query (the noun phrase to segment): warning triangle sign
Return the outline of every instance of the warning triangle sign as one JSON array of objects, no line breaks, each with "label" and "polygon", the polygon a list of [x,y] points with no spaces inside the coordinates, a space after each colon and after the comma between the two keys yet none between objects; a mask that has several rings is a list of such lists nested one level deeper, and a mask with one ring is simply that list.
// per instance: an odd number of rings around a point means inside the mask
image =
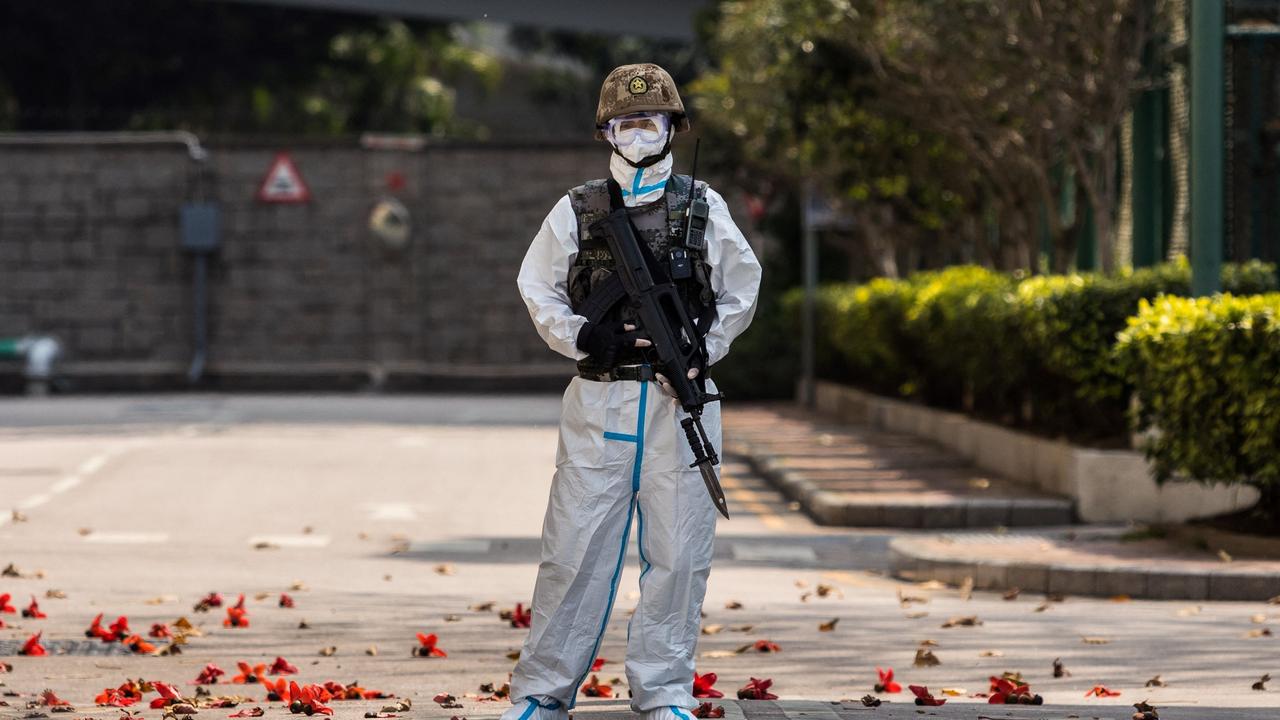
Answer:
[{"label": "warning triangle sign", "polygon": [[262,181],[256,196],[259,201],[270,203],[305,203],[310,201],[310,192],[301,175],[287,153],[278,153]]}]

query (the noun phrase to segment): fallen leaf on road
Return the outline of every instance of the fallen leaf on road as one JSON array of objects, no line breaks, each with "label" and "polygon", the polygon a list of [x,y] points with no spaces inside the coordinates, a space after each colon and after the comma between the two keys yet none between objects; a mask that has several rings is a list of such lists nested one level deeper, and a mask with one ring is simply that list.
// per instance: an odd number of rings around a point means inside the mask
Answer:
[{"label": "fallen leaf on road", "polygon": [[1187,617],[1196,615],[1201,612],[1202,607],[1197,605],[1195,606],[1189,606],[1179,609],[1176,614],[1180,617]]},{"label": "fallen leaf on road", "polygon": [[943,688],[939,691],[944,695],[955,697],[963,696],[968,692],[962,688]]},{"label": "fallen leaf on road", "polygon": [[1146,700],[1133,704],[1136,712],[1131,716],[1133,720],[1159,720],[1158,712],[1155,707],[1151,706]]},{"label": "fallen leaf on road", "polygon": [[443,563],[435,566],[434,570],[437,574],[444,575],[455,575],[455,570],[454,565],[450,563]]},{"label": "fallen leaf on road", "polygon": [[1053,668],[1052,673],[1054,678],[1069,677],[1071,674],[1065,667],[1060,658],[1054,660],[1052,666]]},{"label": "fallen leaf on road", "polygon": [[1251,686],[1251,689],[1258,691],[1265,691],[1266,689],[1265,684],[1271,680],[1271,676],[1268,674],[1264,674],[1260,679]]},{"label": "fallen leaf on road", "polygon": [[306,591],[309,589],[305,582],[301,581],[294,581],[290,586],[290,590],[294,592],[299,592]]},{"label": "fallen leaf on road", "polygon": [[1088,697],[1093,696],[1101,698],[1104,697],[1115,697],[1121,695],[1121,692],[1112,690],[1102,685],[1095,685],[1083,695],[1087,698]]},{"label": "fallen leaf on road", "polygon": [[747,684],[737,691],[737,696],[739,699],[752,700],[775,700],[779,697],[768,691],[772,684],[772,679],[759,679],[752,677]]},{"label": "fallen leaf on road", "polygon": [[1122,603],[1131,602],[1132,597],[1126,594],[1121,594],[1117,595],[1114,595],[1109,598],[1112,602]]},{"label": "fallen leaf on road", "polygon": [[1004,652],[997,650],[984,650],[979,653],[979,657],[1004,657]]},{"label": "fallen leaf on road", "polygon": [[462,704],[458,703],[456,697],[447,693],[442,692],[437,694],[433,697],[433,701],[444,708],[454,709],[463,707]]},{"label": "fallen leaf on road", "polygon": [[1268,628],[1260,628],[1251,630],[1244,634],[1244,637],[1248,638],[1269,637],[1273,635],[1272,631]]},{"label": "fallen leaf on road", "polygon": [[307,629],[311,629],[311,627],[305,618],[299,621],[298,629],[306,630]]},{"label": "fallen leaf on road", "polygon": [[0,577],[22,578],[24,574],[14,563],[9,563],[0,573]]},{"label": "fallen leaf on road", "polygon": [[48,589],[45,594],[46,598],[51,599],[64,599],[68,598],[67,593],[59,589]]},{"label": "fallen leaf on road", "polygon": [[460,622],[462,619],[460,615],[454,614],[446,614],[443,619],[446,622]]},{"label": "fallen leaf on road", "polygon": [[329,646],[327,647],[323,648],[319,651],[319,655],[327,657],[335,655],[338,650],[337,646]]},{"label": "fallen leaf on road", "polygon": [[885,669],[876,667],[878,681],[874,686],[874,691],[878,693],[896,693],[901,692],[901,685],[894,681],[894,671],[892,667]]},{"label": "fallen leaf on road", "polygon": [[743,625],[739,626],[735,626],[727,628],[731,632],[738,632],[745,633],[750,632],[754,629],[755,625]]},{"label": "fallen leaf on road", "polygon": [[733,650],[718,650],[714,651],[701,652],[700,657],[710,659],[724,658],[733,657],[739,654],[739,653]]},{"label": "fallen leaf on road", "polygon": [[1021,591],[1020,588],[1014,587],[1009,589],[1002,594],[1002,598],[1007,601],[1011,601],[1016,600],[1019,596]]},{"label": "fallen leaf on road", "polygon": [[826,622],[820,623],[818,627],[819,631],[824,632],[830,632],[834,630],[839,621],[839,618],[834,618]]},{"label": "fallen leaf on road", "polygon": [[866,707],[878,707],[883,703],[880,699],[872,695],[868,694],[861,697],[861,703]]},{"label": "fallen leaf on road", "polygon": [[227,715],[231,718],[237,718],[260,717],[265,714],[264,710],[260,707],[256,707],[241,710],[235,713]]},{"label": "fallen leaf on road", "polygon": [[1102,637],[1097,637],[1083,636],[1081,639],[1084,644],[1095,645],[1102,645],[1109,644],[1112,640]]},{"label": "fallen leaf on road", "polygon": [[480,612],[491,612],[496,604],[494,600],[485,602],[469,606],[469,610]]},{"label": "fallen leaf on road", "polygon": [[1267,604],[1276,605],[1280,605],[1280,595],[1271,597],[1267,600]]},{"label": "fallen leaf on road", "polygon": [[1052,603],[1049,601],[1044,601],[1038,605],[1034,608],[1033,612],[1039,613],[1044,612],[1052,607]]},{"label": "fallen leaf on road", "polygon": [[941,662],[931,650],[924,648],[918,648],[913,663],[913,667],[933,667],[941,664]]},{"label": "fallen leaf on road", "polygon": [[909,685],[908,689],[915,695],[915,704],[919,706],[940,706],[946,703],[945,699],[935,698],[928,690],[927,686]]},{"label": "fallen leaf on road", "polygon": [[721,632],[725,627],[721,624],[712,624],[701,627],[701,634],[706,635],[713,635]]},{"label": "fallen leaf on road", "polygon": [[1224,550],[1220,549],[1217,551],[1217,555],[1220,560],[1225,563],[1229,563],[1233,562],[1233,557],[1228,553]]},{"label": "fallen leaf on road", "polygon": [[1157,675],[1146,681],[1144,687],[1167,687],[1167,683],[1161,679],[1161,675]]},{"label": "fallen leaf on road", "polygon": [[816,587],[817,596],[824,598],[833,595],[840,598],[844,598],[844,593],[838,588],[832,585],[819,583]]},{"label": "fallen leaf on road", "polygon": [[947,588],[947,584],[938,580],[929,580],[917,584],[916,586],[921,589],[928,590],[943,590]]},{"label": "fallen leaf on road", "polygon": [[365,650],[365,654],[369,656],[377,656],[378,654],[377,645],[371,645]]},{"label": "fallen leaf on road", "polygon": [[913,603],[918,603],[922,604],[930,602],[928,598],[920,596],[905,595],[899,588],[897,595],[900,606],[906,607]]},{"label": "fallen leaf on road", "polygon": [[940,644],[935,640],[926,638],[928,639],[920,641],[919,645],[922,647],[938,647]]},{"label": "fallen leaf on road", "polygon": [[732,610],[739,610],[744,608],[744,606],[741,602],[737,601],[730,601],[725,604],[725,609]]},{"label": "fallen leaf on road", "polygon": [[915,612],[904,613],[904,617],[907,619],[918,619],[926,617],[930,614],[926,611],[919,611]]},{"label": "fallen leaf on road", "polygon": [[963,627],[972,627],[984,624],[977,616],[956,616],[949,619],[941,626],[942,628]]},{"label": "fallen leaf on road", "polygon": [[1261,624],[1267,622],[1267,615],[1260,613],[1251,616],[1251,621],[1255,624]]},{"label": "fallen leaf on road", "polygon": [[519,659],[522,651],[518,649],[507,653],[506,656],[509,660],[515,661]]},{"label": "fallen leaf on road", "polygon": [[39,705],[47,707],[70,707],[71,703],[58,697],[56,693],[50,689],[45,689],[40,695]]}]

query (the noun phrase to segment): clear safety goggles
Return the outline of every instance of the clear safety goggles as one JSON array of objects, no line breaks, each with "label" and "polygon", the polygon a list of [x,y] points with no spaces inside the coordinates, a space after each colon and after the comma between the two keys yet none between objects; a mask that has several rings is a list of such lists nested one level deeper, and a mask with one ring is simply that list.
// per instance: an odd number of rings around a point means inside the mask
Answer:
[{"label": "clear safety goggles", "polygon": [[666,113],[656,112],[641,112],[615,117],[605,123],[604,136],[616,147],[625,147],[637,142],[655,142],[666,137],[670,126],[670,119]]}]

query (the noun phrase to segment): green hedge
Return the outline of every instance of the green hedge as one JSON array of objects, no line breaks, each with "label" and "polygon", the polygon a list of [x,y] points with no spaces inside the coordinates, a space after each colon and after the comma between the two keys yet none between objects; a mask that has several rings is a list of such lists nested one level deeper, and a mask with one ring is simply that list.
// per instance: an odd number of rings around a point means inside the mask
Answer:
[{"label": "green hedge", "polygon": [[[968,265],[921,273],[904,280],[876,280],[866,284],[827,286],[819,292],[817,369],[820,376],[998,421],[1091,444],[1118,445],[1125,443],[1127,406],[1131,387],[1112,351],[1116,336],[1145,299],[1190,293],[1190,271],[1184,259],[1116,276],[1093,273],[1023,278]],[[1222,279],[1226,291],[1245,295],[1278,289],[1274,266],[1253,262],[1224,268]],[[798,328],[800,294],[793,290],[784,300],[785,310]]]},{"label": "green hedge", "polygon": [[1264,493],[1260,507],[1273,518],[1280,518],[1280,293],[1245,297],[1223,296],[1194,299],[1164,296],[1152,301],[1142,300],[1137,314],[1127,321],[1127,328],[1119,334],[1114,357],[1138,400],[1134,419],[1137,429],[1148,432],[1147,451],[1161,480],[1179,472],[1200,480],[1231,480],[1256,484]]}]

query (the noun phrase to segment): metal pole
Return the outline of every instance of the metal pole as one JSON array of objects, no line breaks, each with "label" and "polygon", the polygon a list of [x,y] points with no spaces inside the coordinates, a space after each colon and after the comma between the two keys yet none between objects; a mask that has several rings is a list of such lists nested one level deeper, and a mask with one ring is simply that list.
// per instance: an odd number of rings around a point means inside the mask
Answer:
[{"label": "metal pole", "polygon": [[803,191],[801,216],[802,228],[802,256],[804,293],[803,298],[802,324],[801,363],[802,380],[801,401],[807,407],[813,407],[816,401],[815,384],[815,350],[816,336],[815,316],[817,273],[817,247],[816,234],[813,224],[813,214],[814,194],[811,184],[806,184]]},{"label": "metal pole", "polygon": [[1210,295],[1219,291],[1223,251],[1224,209],[1224,5],[1222,0],[1192,0],[1190,38],[1191,77],[1190,130],[1191,210],[1191,239],[1192,293],[1196,296]]}]

